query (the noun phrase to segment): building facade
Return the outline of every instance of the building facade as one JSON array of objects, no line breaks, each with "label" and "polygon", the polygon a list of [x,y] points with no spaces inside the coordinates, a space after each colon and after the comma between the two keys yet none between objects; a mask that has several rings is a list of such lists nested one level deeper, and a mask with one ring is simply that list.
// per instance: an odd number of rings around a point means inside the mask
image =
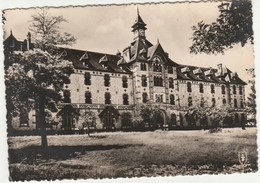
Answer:
[{"label": "building facade", "polygon": [[[247,84],[239,78],[238,74],[233,72],[221,64],[217,64],[217,68],[208,68],[183,65],[172,60],[164,50],[159,41],[154,45],[146,39],[146,25],[138,13],[135,21],[132,27],[132,31],[134,35],[133,41],[126,48],[114,55],[66,48],[60,48],[62,57],[67,60],[71,61],[74,65],[75,71],[70,77],[70,82],[65,83],[63,96],[64,100],[58,105],[62,114],[62,128],[67,129],[75,129],[81,115],[90,112],[94,117],[90,127],[98,129],[114,129],[131,128],[131,122],[134,117],[139,115],[136,107],[151,100],[160,105],[160,112],[158,119],[161,124],[173,127],[188,127],[192,124],[185,118],[185,114],[193,107],[214,107],[229,106],[234,109],[233,126],[237,126],[246,121],[246,116],[244,112],[245,104],[245,91],[244,86]],[[25,46],[31,44],[30,37],[29,33],[28,40],[15,46],[16,50],[25,51],[34,47]],[[4,43],[6,50],[16,41],[15,37],[11,34]],[[23,128],[35,128],[35,123],[32,117],[28,124]],[[194,126],[201,126],[200,122],[195,122]],[[207,124],[209,126],[213,125],[208,118]],[[73,115],[73,110],[77,111],[78,115]]]}]

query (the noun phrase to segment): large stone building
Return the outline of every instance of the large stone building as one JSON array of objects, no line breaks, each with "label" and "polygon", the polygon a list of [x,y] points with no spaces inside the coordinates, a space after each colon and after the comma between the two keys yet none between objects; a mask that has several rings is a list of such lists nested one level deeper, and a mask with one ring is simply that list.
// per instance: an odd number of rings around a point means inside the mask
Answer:
[{"label": "large stone building", "polygon": [[[131,120],[134,116],[138,116],[138,112],[135,109],[138,104],[143,104],[150,100],[160,104],[160,113],[157,120],[162,124],[167,124],[172,127],[189,127],[191,124],[185,117],[186,112],[192,107],[197,106],[215,106],[220,107],[224,105],[230,105],[234,110],[233,125],[238,126],[247,119],[243,111],[245,107],[245,95],[244,86],[246,83],[240,79],[238,75],[222,65],[218,63],[217,68],[208,68],[183,65],[172,60],[164,50],[159,42],[153,44],[147,40],[145,35],[146,25],[138,13],[135,21],[132,27],[132,31],[134,35],[133,41],[126,48],[114,55],[89,51],[64,48],[60,48],[62,56],[73,63],[75,71],[70,77],[70,82],[65,84],[64,93],[64,102],[59,106],[63,114],[62,127],[71,129],[75,127],[80,116],[72,114],[73,109],[83,116],[83,112],[90,111],[95,117],[92,126],[98,129],[117,129],[126,128],[131,126]],[[22,42],[16,43],[17,41],[12,34],[5,40],[5,48],[9,49],[9,41],[16,48],[24,51],[24,48],[30,49],[30,40]],[[35,127],[32,119],[24,128],[36,128]],[[206,121],[208,126],[212,125],[210,119]],[[192,125],[201,126],[200,121]]]}]

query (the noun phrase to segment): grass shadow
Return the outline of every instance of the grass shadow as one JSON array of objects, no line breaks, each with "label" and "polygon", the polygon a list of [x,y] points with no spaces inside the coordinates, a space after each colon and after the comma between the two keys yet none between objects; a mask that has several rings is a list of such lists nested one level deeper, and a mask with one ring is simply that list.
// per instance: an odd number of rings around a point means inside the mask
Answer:
[{"label": "grass shadow", "polygon": [[10,164],[14,163],[31,164],[36,164],[46,162],[53,160],[57,161],[69,159],[86,153],[92,151],[102,151],[116,149],[121,149],[126,148],[131,146],[133,145],[90,145],[86,146],[49,146],[47,150],[43,151],[42,147],[40,146],[31,146],[20,149],[9,149],[9,162]]}]

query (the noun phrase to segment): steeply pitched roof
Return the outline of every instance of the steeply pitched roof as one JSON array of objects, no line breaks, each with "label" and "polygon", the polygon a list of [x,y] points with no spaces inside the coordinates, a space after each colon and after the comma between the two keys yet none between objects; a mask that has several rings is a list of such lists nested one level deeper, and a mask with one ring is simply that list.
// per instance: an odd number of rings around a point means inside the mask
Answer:
[{"label": "steeply pitched roof", "polygon": [[217,69],[209,68],[205,68],[193,66],[183,65],[179,65],[177,68],[177,79],[185,80],[200,81],[206,82],[221,83],[219,84],[224,83],[239,84],[246,85],[246,83],[240,78],[239,78],[237,74],[232,74],[232,72],[228,69],[226,67],[226,71],[222,72],[222,74],[219,74],[219,72]]},{"label": "steeply pitched roof", "polygon": [[[65,59],[71,61],[76,69],[94,70],[101,71],[113,72],[122,73],[129,73],[129,70],[124,70],[120,68],[117,63],[121,58],[120,57],[116,55],[100,53],[83,50],[81,50],[66,48],[60,47],[60,50]],[[86,67],[85,64],[88,64],[89,67]],[[106,63],[106,67],[104,66],[104,62]]]}]

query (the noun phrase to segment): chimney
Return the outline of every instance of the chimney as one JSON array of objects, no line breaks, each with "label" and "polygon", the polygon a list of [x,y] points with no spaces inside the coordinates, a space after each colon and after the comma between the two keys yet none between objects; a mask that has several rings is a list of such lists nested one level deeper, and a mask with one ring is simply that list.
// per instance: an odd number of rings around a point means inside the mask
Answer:
[{"label": "chimney", "polygon": [[217,65],[218,69],[218,73],[222,74],[223,72],[222,64],[221,63]]}]

